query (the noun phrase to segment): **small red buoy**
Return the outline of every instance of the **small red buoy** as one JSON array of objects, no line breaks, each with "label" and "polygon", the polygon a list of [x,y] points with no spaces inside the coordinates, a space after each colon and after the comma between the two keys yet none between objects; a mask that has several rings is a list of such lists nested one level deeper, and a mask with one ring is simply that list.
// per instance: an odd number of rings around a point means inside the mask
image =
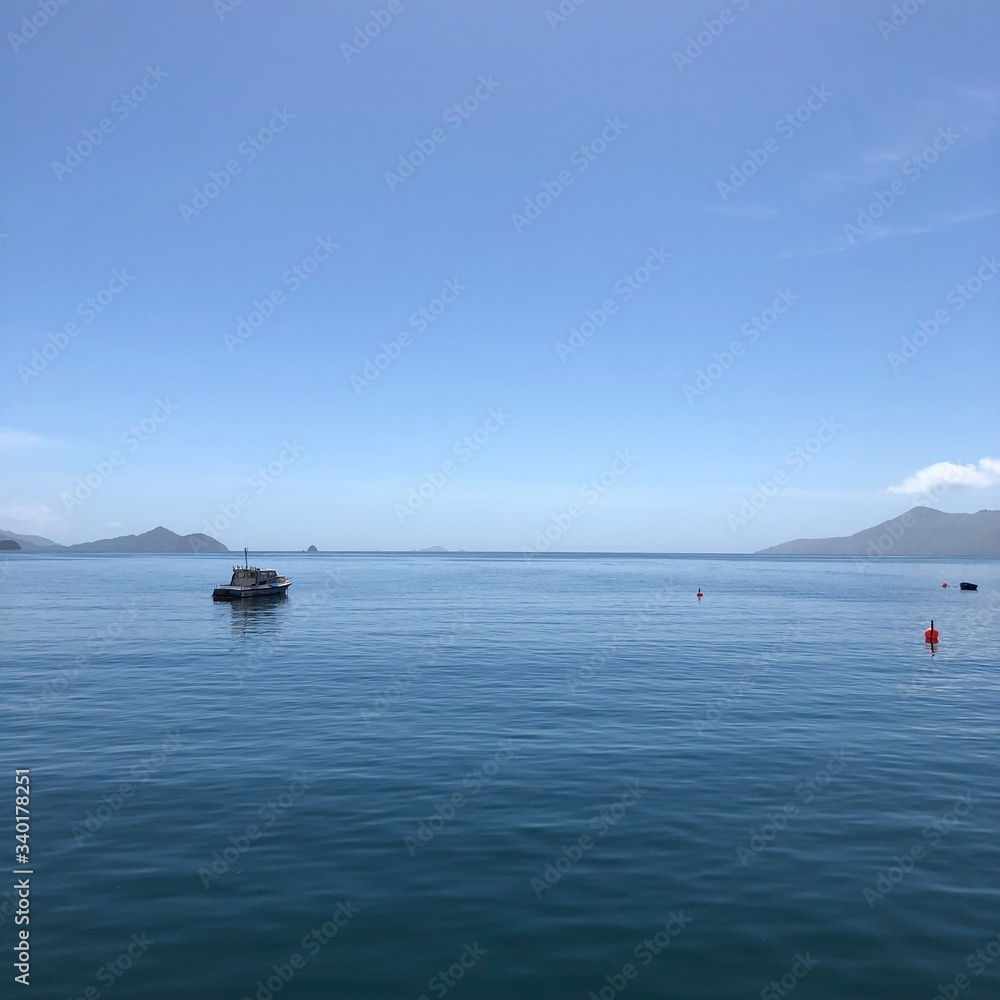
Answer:
[{"label": "small red buoy", "polygon": [[697,591],[696,596],[699,600],[703,597],[703,594],[699,587],[699,590]]},{"label": "small red buoy", "polygon": [[934,628],[933,620],[931,620],[930,626],[924,633],[925,643],[934,644],[938,642],[939,635],[938,631]]},{"label": "small red buoy", "polygon": [[945,582],[941,584],[942,589],[943,588],[947,588],[950,586]]}]

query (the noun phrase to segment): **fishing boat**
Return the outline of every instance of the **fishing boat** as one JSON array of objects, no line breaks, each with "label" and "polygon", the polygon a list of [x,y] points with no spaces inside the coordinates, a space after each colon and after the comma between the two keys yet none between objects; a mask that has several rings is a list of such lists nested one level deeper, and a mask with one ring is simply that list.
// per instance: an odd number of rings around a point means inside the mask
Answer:
[{"label": "fishing boat", "polygon": [[973,583],[965,582],[960,582],[960,589],[966,591],[975,591],[978,589],[978,585]]},{"label": "fishing boat", "polygon": [[245,548],[245,567],[234,566],[230,584],[216,587],[212,594],[214,600],[238,600],[255,597],[281,595],[286,593],[292,581],[283,576],[279,576],[275,570],[249,567],[248,550]]}]

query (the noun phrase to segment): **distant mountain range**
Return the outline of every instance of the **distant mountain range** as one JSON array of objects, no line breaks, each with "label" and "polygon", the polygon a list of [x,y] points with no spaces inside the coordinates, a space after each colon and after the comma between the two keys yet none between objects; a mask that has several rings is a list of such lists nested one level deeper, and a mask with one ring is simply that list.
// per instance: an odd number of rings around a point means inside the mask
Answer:
[{"label": "distant mountain range", "polygon": [[22,535],[0,529],[0,540],[8,539],[19,543],[23,552],[92,552],[115,553],[167,553],[228,552],[228,548],[212,537],[201,533],[179,535],[159,525],[150,531],[137,535],[129,535],[64,546],[44,537],[31,535]]},{"label": "distant mountain range", "polygon": [[[943,512],[920,505],[902,515],[850,536],[827,538],[798,539],[760,550],[759,554],[857,556],[887,556],[1000,557],[1000,511],[982,510],[973,514]],[[23,552],[166,553],[229,552],[228,548],[214,538],[201,533],[179,535],[159,525],[150,531],[137,535],[129,535],[64,546],[41,536],[20,534],[0,529],[0,540],[10,540],[19,544]],[[444,548],[433,546],[420,552],[445,552]]]},{"label": "distant mountain range", "polygon": [[49,539],[39,536],[18,534],[0,529],[0,540],[7,539],[19,542],[24,549],[43,547],[58,547],[56,543]]},{"label": "distant mountain range", "polygon": [[1000,557],[1000,511],[982,510],[973,514],[944,512],[924,506],[917,506],[902,515],[850,536],[793,540],[762,550],[758,554],[869,556],[885,555],[889,556]]}]

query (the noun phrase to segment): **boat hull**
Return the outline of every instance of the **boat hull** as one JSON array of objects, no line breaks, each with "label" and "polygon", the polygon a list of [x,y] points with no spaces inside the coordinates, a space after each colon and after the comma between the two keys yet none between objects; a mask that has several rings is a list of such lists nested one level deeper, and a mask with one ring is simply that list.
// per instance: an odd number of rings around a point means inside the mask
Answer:
[{"label": "boat hull", "polygon": [[960,589],[966,591],[975,591],[978,589],[978,585],[976,584],[966,582],[962,582],[960,585]]},{"label": "boat hull", "polygon": [[224,586],[216,588],[213,592],[213,600],[234,601],[244,600],[253,598],[272,597],[285,594],[290,586],[292,581],[261,586],[241,587]]}]

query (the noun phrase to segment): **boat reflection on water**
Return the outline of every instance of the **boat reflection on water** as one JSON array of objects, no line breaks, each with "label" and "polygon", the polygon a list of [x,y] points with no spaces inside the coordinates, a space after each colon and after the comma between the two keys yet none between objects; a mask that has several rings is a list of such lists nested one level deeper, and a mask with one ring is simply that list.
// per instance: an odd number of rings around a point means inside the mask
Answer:
[{"label": "boat reflection on water", "polygon": [[228,602],[216,605],[220,614],[228,614],[233,631],[242,635],[269,634],[275,633],[282,628],[289,600],[286,592],[263,600],[249,600]]},{"label": "boat reflection on water", "polygon": [[289,611],[287,595],[277,595],[268,599],[227,602],[229,607],[219,607],[219,613],[229,618],[232,636],[227,657],[230,675],[239,689],[235,696],[245,699],[254,680],[262,672],[266,673],[276,654],[288,641],[289,634],[286,629],[286,621]]}]

